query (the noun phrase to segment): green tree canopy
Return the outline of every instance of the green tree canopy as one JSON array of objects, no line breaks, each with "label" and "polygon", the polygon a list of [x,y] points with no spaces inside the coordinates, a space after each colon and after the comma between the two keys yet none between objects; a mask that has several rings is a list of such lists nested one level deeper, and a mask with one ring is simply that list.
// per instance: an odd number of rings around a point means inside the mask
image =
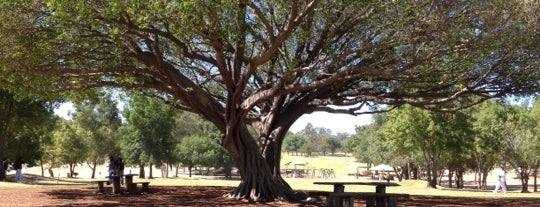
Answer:
[{"label": "green tree canopy", "polygon": [[54,156],[60,164],[65,164],[69,165],[70,175],[75,172],[75,167],[79,164],[83,163],[88,156],[88,152],[92,149],[89,148],[88,137],[92,136],[90,131],[86,130],[72,121],[68,120],[59,119],[56,127],[52,134],[53,140],[53,145],[51,151],[54,151]]},{"label": "green tree canopy", "polygon": [[[172,156],[175,143],[172,137],[173,126],[175,126],[174,112],[171,107],[156,99],[143,96],[139,94],[134,94],[129,97],[129,102],[124,109],[124,115],[127,121],[120,146],[122,154],[128,164],[138,164],[141,168],[141,174],[138,176],[145,177],[144,171],[143,171],[145,164],[151,164],[160,165],[170,160],[168,156]],[[152,170],[148,176],[152,177]]]},{"label": "green tree canopy", "polygon": [[192,174],[192,168],[196,166],[213,166],[217,165],[219,155],[221,146],[217,145],[214,140],[208,137],[202,137],[197,135],[194,135],[183,138],[181,143],[177,145],[176,149],[179,157],[180,162],[185,166],[187,166],[189,171],[190,178]]},{"label": "green tree canopy", "polygon": [[479,187],[483,189],[487,188],[487,177],[489,176],[489,172],[494,169],[495,164],[501,164],[503,148],[502,130],[506,121],[506,104],[502,103],[499,101],[487,101],[474,109],[472,114],[474,135],[474,147],[471,151],[475,164],[476,171],[479,172]]},{"label": "green tree canopy", "polygon": [[438,174],[442,166],[442,159],[445,154],[452,152],[462,153],[461,147],[472,146],[469,138],[470,132],[466,115],[459,112],[454,114],[435,112],[414,108],[411,106],[404,106],[388,114],[388,122],[386,122],[382,130],[383,136],[389,139],[390,144],[397,147],[396,153],[407,153],[411,151],[416,151],[421,152],[427,170],[429,186],[436,189]]},{"label": "green tree canopy", "polygon": [[306,144],[306,140],[305,137],[299,134],[293,133],[288,133],[284,140],[283,146],[283,150],[287,152],[292,152],[298,154],[304,144]]},{"label": "green tree canopy", "polygon": [[112,98],[112,94],[105,91],[99,94],[100,98],[95,98],[91,100],[85,100],[75,104],[76,111],[73,116],[74,122],[83,128],[89,131],[90,136],[86,137],[90,149],[87,162],[92,170],[92,178],[95,177],[96,166],[105,163],[110,155],[118,154],[117,143],[120,138],[118,131],[122,124],[120,117],[120,113],[117,107],[117,102]]},{"label": "green tree canopy", "polygon": [[[23,96],[19,96],[9,91],[0,88],[0,160],[7,158],[9,162],[14,162],[17,157],[21,157],[30,165],[35,165],[44,153],[41,140],[49,139],[50,133],[54,126],[55,122],[53,111],[54,103],[45,101],[36,97],[30,98]],[[5,180],[6,177],[5,170],[0,171],[0,180]]]}]

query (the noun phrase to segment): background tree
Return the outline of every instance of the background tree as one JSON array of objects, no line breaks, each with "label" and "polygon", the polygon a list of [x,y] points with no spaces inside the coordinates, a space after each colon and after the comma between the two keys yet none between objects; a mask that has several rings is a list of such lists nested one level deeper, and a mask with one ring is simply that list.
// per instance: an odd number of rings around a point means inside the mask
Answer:
[{"label": "background tree", "polygon": [[[185,137],[202,137],[209,138],[213,141],[207,143],[217,149],[211,149],[216,153],[211,158],[213,161],[211,167],[218,169],[222,169],[226,178],[232,178],[232,169],[235,165],[234,161],[230,155],[223,148],[217,144],[223,135],[219,132],[215,126],[211,123],[202,119],[196,114],[185,112],[180,112],[176,114],[176,126],[173,131],[173,137],[175,138],[177,145],[175,149],[182,149],[184,153],[177,150],[173,152],[175,158],[173,163],[177,164],[176,174],[178,174],[178,169],[180,164],[185,164],[189,167],[189,160],[184,156],[188,156],[184,152],[188,150],[180,146],[182,141]],[[192,143],[189,140],[187,144]]]},{"label": "background tree", "polygon": [[522,188],[521,192],[529,192],[528,187],[528,182],[531,170],[533,170],[540,154],[538,150],[540,148],[538,143],[540,142],[538,135],[533,134],[533,130],[537,124],[532,118],[527,107],[521,106],[508,107],[507,114],[507,119],[504,123],[504,127],[502,128],[503,150],[504,154],[500,157],[502,162],[500,164],[506,168],[506,160],[516,171],[521,179]]},{"label": "background tree", "polygon": [[306,144],[306,139],[302,135],[294,133],[288,133],[284,140],[283,146],[283,150],[287,152],[287,153],[291,153],[297,155],[299,154],[297,153],[301,150],[302,146]]},{"label": "background tree", "polygon": [[498,101],[488,101],[473,110],[472,116],[474,121],[473,124],[473,128],[475,136],[474,139],[474,147],[471,152],[475,163],[475,169],[478,173],[478,187],[481,189],[487,189],[487,178],[491,170],[493,170],[496,163],[500,162],[501,157],[499,156],[503,150],[502,131],[506,118],[506,114],[505,105]]},{"label": "background tree", "polygon": [[[236,1],[219,2],[193,1],[178,3],[157,0],[76,2],[65,0],[40,1],[14,0],[0,2],[1,15],[0,84],[12,87],[20,83],[22,90],[41,92],[77,90],[108,86],[142,90],[180,109],[196,113],[214,124],[223,135],[221,142],[238,164],[242,182],[230,195],[255,200],[269,200],[280,197],[289,200],[301,199],[283,179],[280,174],[281,145],[289,128],[303,114],[321,111],[356,115],[366,113],[380,112],[377,105],[398,106],[407,103],[417,107],[441,111],[452,111],[464,108],[493,97],[534,92],[538,89],[538,5],[529,1],[513,1],[501,0],[424,2],[410,1],[305,1]],[[359,110],[370,105],[370,111]],[[251,133],[249,126],[257,133]]]},{"label": "background tree", "polygon": [[[37,98],[31,99],[23,96],[21,97],[7,90],[0,89],[0,159],[7,158],[10,162],[14,162],[17,157],[21,156],[30,166],[35,165],[40,159],[43,154],[40,140],[44,139],[48,136],[54,125],[54,118],[52,110],[55,105],[51,102],[47,102]],[[6,176],[4,169],[0,174],[0,180],[5,180]]]},{"label": "background tree", "polygon": [[[540,98],[539,100],[537,96],[536,99],[533,104],[533,106],[531,110],[531,115],[533,120],[536,124],[534,130],[534,136],[539,136],[540,134]],[[537,184],[538,170],[540,163],[540,156],[538,153],[535,158],[537,159],[534,163],[533,168],[534,181],[533,179],[534,185],[534,192],[538,192]],[[539,142],[535,143],[536,147],[539,147],[537,143]],[[539,153],[540,149],[537,149],[536,152]]]},{"label": "background tree", "polygon": [[211,166],[215,164],[217,160],[217,156],[220,147],[216,147],[215,142],[211,138],[207,137],[202,137],[194,135],[195,136],[191,136],[185,137],[179,145],[177,145],[177,150],[179,155],[180,161],[183,165],[188,167],[189,177],[193,176],[192,175],[192,168],[198,165],[201,166]]},{"label": "background tree", "polygon": [[175,163],[176,171],[175,175],[178,176],[179,170],[181,164],[179,155],[177,151],[177,147],[181,142],[182,139],[189,136],[200,135],[202,134],[207,135],[211,134],[215,131],[217,131],[214,126],[210,123],[201,118],[196,114],[188,112],[182,111],[178,111],[175,116],[176,121],[175,122],[175,127],[173,127],[172,135],[175,141],[175,149],[170,158],[172,158],[171,163]]},{"label": "background tree", "polygon": [[391,140],[392,144],[401,150],[408,149],[412,149],[421,152],[427,169],[428,187],[436,188],[439,171],[441,167],[441,160],[442,156],[445,152],[445,148],[455,141],[459,137],[464,135],[459,133],[448,131],[447,127],[453,129],[457,127],[448,127],[459,121],[451,121],[456,119],[449,114],[436,113],[411,107],[412,106],[406,106],[395,111],[389,113],[389,117],[383,130],[384,136]]},{"label": "background tree", "polygon": [[117,107],[117,102],[112,97],[110,93],[104,93],[99,95],[100,97],[93,100],[87,100],[79,103],[75,103],[75,108],[76,112],[73,115],[73,120],[81,127],[90,132],[90,136],[86,137],[90,149],[87,162],[92,171],[91,178],[95,177],[96,166],[103,164],[107,161],[109,156],[114,154],[119,151],[116,146],[120,136],[117,133],[122,124],[120,117],[120,113]]},{"label": "background tree", "polygon": [[323,139],[323,147],[324,149],[323,154],[324,156],[325,152],[329,152],[333,155],[334,155],[336,151],[340,150],[342,148],[342,144],[340,140],[338,138],[331,136],[325,136]]},{"label": "background tree", "polygon": [[383,163],[384,161],[383,156],[384,152],[381,148],[383,145],[383,140],[380,133],[380,129],[386,121],[386,116],[382,115],[374,115],[373,118],[374,120],[372,124],[361,126],[356,128],[356,134],[352,137],[354,148],[354,157],[359,161],[371,164],[374,163]]},{"label": "background tree", "polygon": [[[86,159],[90,150],[88,142],[86,142],[91,135],[91,133],[73,122],[68,120],[59,119],[58,121],[57,128],[52,132],[54,147],[54,157],[58,160],[60,164],[68,164],[70,173],[69,173],[68,177],[72,177],[74,175],[76,166],[83,163]],[[52,163],[51,166],[55,166]]]},{"label": "background tree", "polygon": [[120,147],[123,156],[128,164],[138,164],[140,167],[140,177],[145,178],[144,166],[148,164],[150,168],[149,178],[152,178],[152,167],[154,164],[159,166],[168,161],[168,157],[172,154],[175,144],[172,138],[172,129],[175,125],[174,112],[171,107],[155,99],[136,94],[130,96],[129,105],[126,105],[123,112],[127,122],[124,129],[126,133],[122,138]]}]

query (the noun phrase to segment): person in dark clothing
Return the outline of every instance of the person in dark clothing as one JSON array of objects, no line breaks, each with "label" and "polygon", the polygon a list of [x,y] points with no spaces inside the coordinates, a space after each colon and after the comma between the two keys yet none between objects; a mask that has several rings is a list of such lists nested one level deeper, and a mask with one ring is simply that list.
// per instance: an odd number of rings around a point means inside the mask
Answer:
[{"label": "person in dark clothing", "polygon": [[123,182],[124,169],[124,165],[123,161],[121,157],[119,157],[116,161],[115,166],[117,175],[120,177],[120,182],[123,186],[124,180]]},{"label": "person in dark clothing", "polygon": [[115,161],[113,156],[110,156],[109,159],[109,166],[108,171],[109,175],[108,179],[109,178],[108,184],[112,184],[113,182],[113,176],[116,174],[115,169],[116,171],[115,165]]},{"label": "person in dark clothing", "polygon": [[22,166],[24,162],[22,158],[23,157],[18,157],[18,158],[13,165],[13,167],[16,171],[16,175],[15,180],[17,182],[21,182],[22,180]]}]

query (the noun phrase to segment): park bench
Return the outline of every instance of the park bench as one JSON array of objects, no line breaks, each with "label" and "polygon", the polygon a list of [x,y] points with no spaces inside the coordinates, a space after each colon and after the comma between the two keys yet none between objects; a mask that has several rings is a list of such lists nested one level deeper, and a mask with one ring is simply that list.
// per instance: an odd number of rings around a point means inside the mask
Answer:
[{"label": "park bench", "polygon": [[149,193],[149,183],[151,182],[144,181],[140,181],[138,182],[133,182],[129,184],[132,186],[129,186],[130,192],[131,193],[136,193],[137,191],[137,185],[140,184],[141,184],[141,193]]},{"label": "park bench", "polygon": [[[397,198],[409,198],[408,194],[385,193],[367,192],[338,192],[340,193],[331,192],[328,197],[328,202],[329,200],[328,206],[339,206],[352,207],[354,203],[354,198],[358,198],[366,201],[366,207],[397,207]],[[339,202],[344,202],[342,203],[329,203],[334,201]]]},{"label": "park bench", "polygon": [[109,182],[106,180],[100,180],[96,181],[93,181],[94,184],[95,182],[98,186],[98,191],[101,193],[105,193],[104,187],[104,183]]}]

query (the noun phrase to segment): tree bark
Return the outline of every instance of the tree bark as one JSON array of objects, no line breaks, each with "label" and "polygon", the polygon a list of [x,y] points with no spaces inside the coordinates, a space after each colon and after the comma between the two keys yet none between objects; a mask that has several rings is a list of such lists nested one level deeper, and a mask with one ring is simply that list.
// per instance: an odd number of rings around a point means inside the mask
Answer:
[{"label": "tree bark", "polygon": [[54,177],[52,178],[56,177],[54,175],[54,173],[51,166],[50,168],[49,166],[48,170],[50,177]]},{"label": "tree bark", "polygon": [[534,184],[534,192],[537,192],[537,181],[538,167],[535,167],[534,170],[534,182],[533,180]]},{"label": "tree bark", "polygon": [[97,164],[97,160],[95,158],[92,162],[92,163],[91,167],[90,167],[92,171],[91,176],[92,179],[96,178],[95,177],[96,168]]},{"label": "tree bark", "polygon": [[521,192],[524,193],[529,192],[528,190],[528,186],[529,174],[528,167],[522,167],[520,171],[520,177],[522,188]]},{"label": "tree bark", "polygon": [[139,178],[145,178],[145,171],[144,169],[145,165],[144,164],[140,164],[139,173]]},{"label": "tree bark", "polygon": [[[9,123],[11,119],[11,114],[13,110],[14,101],[12,96],[11,95],[4,92],[1,93],[7,94],[6,95],[2,97],[5,98],[4,102],[0,107],[0,160],[2,160],[2,162],[6,155],[5,151],[6,151],[7,146],[8,132],[9,128],[8,130]],[[3,164],[2,164],[0,172],[0,180],[5,182],[6,178],[6,169],[3,169]]]},{"label": "tree bark", "polygon": [[272,201],[276,198],[281,198],[292,202],[304,199],[306,195],[297,195],[293,190],[281,176],[280,172],[279,161],[281,150],[278,143],[270,141],[265,145],[267,147],[264,152],[265,157],[262,156],[253,138],[245,128],[233,127],[236,130],[233,136],[229,135],[224,138],[224,147],[231,152],[237,163],[241,177],[241,181],[238,187],[233,192],[229,193],[229,197],[242,198],[252,201],[265,202]]},{"label": "tree bark", "polygon": [[41,174],[42,177],[46,177],[44,175],[45,171],[43,161],[41,157],[39,161],[40,162]]},{"label": "tree bark", "polygon": [[149,165],[149,174],[148,179],[153,179],[153,170],[152,167],[153,169],[153,165],[151,162]]},{"label": "tree bark", "polygon": [[[448,180],[448,184],[449,188],[452,188],[453,187],[453,183],[454,169],[449,168]],[[443,175],[445,174],[443,173],[442,173]]]},{"label": "tree bark", "polygon": [[485,189],[483,190],[487,189],[487,179],[489,172],[487,171],[485,171],[480,174],[481,176],[480,189]]},{"label": "tree bark", "polygon": [[459,189],[464,188],[464,180],[465,168],[459,168],[458,172],[457,172],[458,174],[457,179],[460,181],[456,182],[458,186]]},{"label": "tree bark", "polygon": [[179,163],[175,164],[175,173],[174,177],[178,177],[179,169],[179,164],[177,164]]}]

